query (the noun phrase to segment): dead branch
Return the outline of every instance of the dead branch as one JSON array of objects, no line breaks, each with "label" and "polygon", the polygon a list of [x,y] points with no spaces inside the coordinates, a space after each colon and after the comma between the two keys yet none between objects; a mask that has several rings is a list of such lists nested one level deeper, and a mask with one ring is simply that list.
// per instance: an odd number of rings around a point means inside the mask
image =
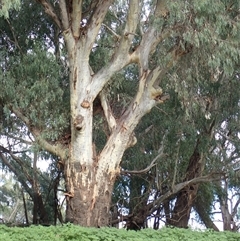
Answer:
[{"label": "dead branch", "polygon": [[158,153],[159,151],[159,153],[152,161],[149,166],[144,169],[140,170],[122,170],[121,173],[122,175],[135,174],[140,174],[147,173],[152,167],[156,166],[156,161],[164,155],[163,148],[163,144],[161,144],[161,148],[160,146]]},{"label": "dead branch", "polygon": [[103,22],[102,26],[103,26],[113,34],[117,39],[118,40],[120,40],[121,36],[119,35],[109,27],[105,24]]}]

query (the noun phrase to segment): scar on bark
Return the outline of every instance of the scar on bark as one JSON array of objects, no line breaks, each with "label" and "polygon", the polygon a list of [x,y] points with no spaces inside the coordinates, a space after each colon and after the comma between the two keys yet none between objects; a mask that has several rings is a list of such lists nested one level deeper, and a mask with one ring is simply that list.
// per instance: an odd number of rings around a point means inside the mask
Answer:
[{"label": "scar on bark", "polygon": [[128,145],[127,143],[127,148],[133,147],[137,142],[137,139],[134,133],[133,132],[129,138]]},{"label": "scar on bark", "polygon": [[85,100],[81,103],[81,107],[85,108],[89,108],[90,106],[90,105],[89,101]]},{"label": "scar on bark", "polygon": [[73,80],[74,85],[74,89],[76,89],[77,75],[77,68],[75,68],[74,71],[74,82]]},{"label": "scar on bark", "polygon": [[164,94],[161,87],[154,87],[154,85],[151,89],[151,95],[152,99],[153,99],[159,103],[162,103],[170,98],[169,94]]},{"label": "scar on bark", "polygon": [[82,129],[83,125],[83,118],[84,120],[83,116],[79,115],[75,118],[74,123],[74,127],[75,125],[76,130],[80,131]]}]

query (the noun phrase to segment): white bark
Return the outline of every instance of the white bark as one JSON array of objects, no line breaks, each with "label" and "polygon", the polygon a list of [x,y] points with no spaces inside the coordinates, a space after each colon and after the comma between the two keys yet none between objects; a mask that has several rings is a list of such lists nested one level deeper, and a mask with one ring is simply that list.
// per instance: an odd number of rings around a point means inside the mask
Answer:
[{"label": "white bark", "polygon": [[[170,65],[163,69],[157,68],[150,70],[148,64],[149,55],[153,52],[157,44],[165,38],[156,34],[156,30],[155,26],[150,27],[148,31],[142,36],[142,40],[138,48],[132,54],[129,51],[138,26],[140,13],[140,0],[129,1],[129,7],[125,27],[121,35],[120,41],[111,60],[108,64],[96,73],[92,73],[89,63],[89,56],[106,14],[113,0],[103,0],[97,1],[85,26],[81,25],[82,17],[82,1],[73,0],[70,13],[65,0],[59,0],[60,16],[56,17],[56,13],[50,4],[48,5],[45,0],[40,0],[45,9],[51,9],[49,15],[53,18],[57,25],[61,27],[67,48],[70,72],[70,83],[71,125],[71,144],[69,148],[69,156],[65,164],[65,173],[68,203],[68,214],[69,219],[73,219],[76,223],[80,222],[84,225],[101,225],[100,216],[106,202],[110,202],[112,189],[116,177],[120,171],[120,164],[124,151],[136,142],[133,132],[140,119],[158,103],[161,103],[162,90],[158,85],[163,75],[167,70]],[[115,73],[131,63],[137,63],[139,66],[139,82],[137,94],[123,115],[117,121],[113,115],[111,109],[103,92],[101,92],[106,84]],[[97,158],[94,156],[92,139],[93,119],[93,101],[101,91],[100,97],[105,117],[109,126],[110,136],[105,146]],[[157,1],[155,13],[155,17],[163,16],[163,6],[166,1]],[[83,214],[75,209],[80,201],[80,209],[87,210],[90,214],[86,216],[86,221],[79,221]],[[108,213],[109,204],[106,205]],[[96,208],[102,209],[98,212]],[[103,222],[106,222],[106,217]]]}]

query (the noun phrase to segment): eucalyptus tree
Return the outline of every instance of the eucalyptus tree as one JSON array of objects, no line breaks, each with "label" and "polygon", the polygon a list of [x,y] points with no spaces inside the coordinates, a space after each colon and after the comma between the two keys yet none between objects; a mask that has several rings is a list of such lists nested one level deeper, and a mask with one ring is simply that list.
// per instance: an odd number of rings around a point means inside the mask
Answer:
[{"label": "eucalyptus tree", "polygon": [[[26,213],[29,213],[28,214],[32,211],[30,202],[27,201],[27,198],[25,198],[25,194],[23,190],[19,184],[14,178],[12,174],[8,172],[6,176],[1,175],[3,176],[1,178],[0,195],[1,223],[16,224],[24,224],[22,223],[28,224],[28,215],[26,219]],[[27,209],[23,208],[26,204]]]},{"label": "eucalyptus tree", "polygon": [[[210,81],[215,81],[223,69],[225,76],[232,73],[234,64],[239,58],[238,40],[239,32],[238,9],[240,4],[217,0],[212,5],[212,1],[184,1],[180,2],[160,0],[156,1],[114,1],[110,0],[90,1],[66,0],[52,1],[41,0],[35,1],[24,1],[21,5],[25,10],[35,8],[39,3],[44,8],[24,24],[32,25],[33,29],[26,29],[25,39],[16,36],[17,29],[10,27],[11,37],[8,44],[14,47],[8,51],[2,77],[3,88],[1,98],[6,112],[11,113],[20,120],[26,131],[30,133],[33,140],[41,148],[59,157],[59,163],[64,170],[67,206],[66,215],[67,221],[86,226],[108,226],[111,199],[114,183],[120,172],[122,156],[126,150],[137,142],[134,130],[143,116],[158,104],[162,104],[170,97],[160,86],[164,80],[179,93],[182,99],[182,103],[186,104],[184,97],[191,94],[191,82],[202,81],[205,75],[211,76]],[[132,91],[134,96],[122,105],[111,105],[111,87],[118,82],[119,75],[127,69],[131,70],[124,77],[124,81],[134,83]],[[105,137],[96,144],[93,131],[100,119],[105,119]],[[54,43],[55,55],[51,54],[48,42]],[[192,181],[187,179],[175,191],[185,187]],[[15,46],[19,51],[19,56],[10,57]],[[33,44],[22,52],[21,43],[25,47],[29,40]],[[48,34],[41,34],[43,24]],[[95,116],[101,108],[102,118]],[[114,92],[114,97],[118,99],[118,92]],[[42,40],[39,47],[36,41]],[[206,72],[201,73],[204,65]],[[64,69],[62,62],[67,64]],[[66,69],[68,77],[66,82]],[[19,18],[17,13],[14,18]]]},{"label": "eucalyptus tree", "polygon": [[0,12],[0,16],[4,16],[6,18],[10,17],[9,16],[9,10],[13,8],[18,9],[19,9],[20,5],[20,0],[2,0],[0,4],[1,4],[0,7],[1,5]]},{"label": "eucalyptus tree", "polygon": [[[146,226],[147,220],[155,218],[154,228],[158,228],[161,219],[168,225],[187,228],[193,207],[200,217],[199,221],[204,223],[207,228],[218,229],[214,223],[213,207],[215,202],[220,202],[215,199],[216,187],[214,185],[224,181],[226,177],[230,178],[229,174],[233,173],[239,163],[239,139],[238,135],[239,129],[239,97],[240,91],[238,83],[238,77],[235,73],[227,79],[221,74],[219,80],[213,83],[206,78],[193,83],[184,97],[184,103],[181,99],[182,95],[168,88],[171,99],[164,105],[153,110],[150,114],[146,116],[136,129],[136,135],[139,141],[135,146],[127,151],[122,163],[122,178],[117,181],[114,193],[121,193],[113,196],[113,201],[118,203],[121,216],[120,220],[126,221],[127,228],[139,229]],[[197,180],[179,189],[175,188],[180,184],[193,179]],[[144,167],[148,162],[150,169]],[[237,210],[238,203],[237,201],[234,210]],[[235,180],[235,190],[238,186]],[[161,112],[161,120],[158,119]],[[230,90],[234,88],[234,93]],[[201,158],[195,153],[199,153]],[[217,182],[213,181],[216,177]],[[205,181],[201,178],[205,177]]]}]

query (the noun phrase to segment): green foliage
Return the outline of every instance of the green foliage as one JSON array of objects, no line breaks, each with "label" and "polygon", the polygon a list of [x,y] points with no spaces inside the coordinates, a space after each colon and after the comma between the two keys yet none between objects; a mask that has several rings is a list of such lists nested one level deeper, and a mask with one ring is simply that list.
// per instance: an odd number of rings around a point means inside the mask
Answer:
[{"label": "green foliage", "polygon": [[[4,103],[11,104],[15,108],[19,109],[30,122],[33,125],[44,131],[41,133],[48,139],[55,139],[58,135],[68,124],[67,118],[69,107],[68,99],[64,99],[66,91],[68,93],[68,88],[64,86],[65,77],[61,69],[61,67],[51,53],[46,53],[45,49],[36,43],[35,47],[26,54],[18,57],[16,56],[10,59],[11,65],[11,71],[6,75],[1,76],[1,83],[3,87],[0,96],[3,100]],[[55,109],[57,101],[60,105]]]},{"label": "green foliage", "polygon": [[122,240],[137,241],[150,240],[155,241],[159,240],[174,241],[192,241],[196,240],[201,241],[209,240],[216,241],[235,241],[240,240],[239,234],[237,233],[224,232],[202,231],[195,231],[183,229],[167,228],[163,228],[159,230],[145,229],[138,232],[132,231],[127,231],[123,229],[105,228],[98,229],[92,228],[84,228],[68,224],[63,226],[52,227],[32,226],[28,228],[20,228],[14,227],[10,228],[3,225],[0,226],[0,235],[2,240],[8,241],[12,241],[16,240],[21,241],[35,240],[50,241],[61,241],[70,240],[75,241],[79,240],[84,241],[113,241]]},{"label": "green foliage", "polygon": [[10,17],[9,16],[9,10],[13,8],[15,9],[19,9],[20,7],[20,0],[1,0],[0,5],[0,17],[3,16],[6,18]]}]

